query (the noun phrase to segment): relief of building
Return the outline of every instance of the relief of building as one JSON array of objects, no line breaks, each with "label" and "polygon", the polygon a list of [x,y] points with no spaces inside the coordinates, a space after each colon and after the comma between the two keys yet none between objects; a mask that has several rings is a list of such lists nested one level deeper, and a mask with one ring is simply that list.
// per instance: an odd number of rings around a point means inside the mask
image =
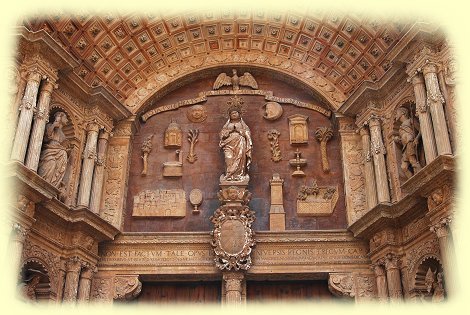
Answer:
[{"label": "relief of building", "polygon": [[[9,180],[16,189],[11,221],[12,264],[18,269],[18,285],[23,299],[57,303],[116,302],[216,302],[235,305],[277,298],[279,291],[303,287],[303,299],[345,299],[358,302],[375,301],[441,302],[455,294],[453,230],[457,141],[454,62],[452,50],[436,25],[418,22],[375,22],[363,17],[238,11],[224,11],[221,16],[206,12],[144,17],[46,16],[17,25],[16,85],[10,108],[15,113],[8,165]],[[181,292],[165,300],[157,293],[166,290]]]}]

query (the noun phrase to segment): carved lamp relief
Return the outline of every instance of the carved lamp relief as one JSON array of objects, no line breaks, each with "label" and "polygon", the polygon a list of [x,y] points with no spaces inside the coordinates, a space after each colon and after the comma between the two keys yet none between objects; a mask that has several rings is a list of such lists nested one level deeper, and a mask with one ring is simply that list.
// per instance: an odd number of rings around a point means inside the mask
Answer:
[{"label": "carved lamp relief", "polygon": [[290,145],[303,144],[307,144],[308,140],[308,129],[307,124],[308,120],[308,116],[297,114],[288,117],[289,122],[290,140]]},{"label": "carved lamp relief", "polygon": [[327,149],[326,145],[328,141],[332,138],[333,134],[333,132],[331,128],[327,127],[318,127],[315,132],[315,136],[316,138],[320,143],[321,148],[322,164],[323,171],[327,174],[330,170],[327,153]]},{"label": "carved lamp relief", "polygon": [[167,128],[165,132],[164,141],[164,147],[167,148],[181,148],[182,144],[182,131],[180,127],[177,123],[172,121]]},{"label": "carved lamp relief", "polygon": [[176,155],[176,161],[172,161],[164,162],[163,165],[163,176],[166,177],[180,177],[183,175],[182,166],[183,165],[182,160],[182,152],[181,150],[177,150],[175,151]]},{"label": "carved lamp relief", "polygon": [[338,200],[338,188],[330,186],[319,187],[316,182],[314,179],[311,186],[302,185],[299,191],[297,197],[297,214],[300,216],[320,216],[331,215],[335,207]]},{"label": "carved lamp relief", "polygon": [[146,138],[142,144],[141,151],[142,151],[143,169],[141,173],[142,177],[143,176],[147,175],[148,165],[148,156],[150,153],[152,149],[152,143],[151,141],[154,135],[152,134]]},{"label": "carved lamp relief", "polygon": [[134,196],[133,211],[131,215],[141,217],[184,217],[186,214],[186,200],[185,191],[181,189],[173,189],[171,190],[146,190],[139,193],[138,195]]}]

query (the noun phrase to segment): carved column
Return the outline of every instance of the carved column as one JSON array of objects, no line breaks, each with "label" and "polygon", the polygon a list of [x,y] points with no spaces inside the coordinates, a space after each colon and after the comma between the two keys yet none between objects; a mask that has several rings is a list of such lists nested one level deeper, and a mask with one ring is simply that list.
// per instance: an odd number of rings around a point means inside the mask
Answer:
[{"label": "carved column", "polygon": [[377,289],[377,293],[379,301],[384,302],[388,301],[388,296],[387,281],[384,268],[383,265],[377,263],[372,265],[372,268],[375,274],[376,280]]},{"label": "carved column", "polygon": [[80,275],[79,285],[78,292],[78,301],[84,302],[88,302],[90,298],[91,282],[93,276],[96,271],[96,267],[92,266],[86,266],[82,271]]},{"label": "carved column", "polygon": [[66,263],[66,277],[64,290],[63,301],[68,302],[75,302],[77,298],[80,270],[81,272],[81,262],[79,258],[75,256],[68,259]]},{"label": "carved column", "polygon": [[97,160],[94,172],[92,186],[90,205],[90,210],[95,213],[99,215],[99,210],[101,199],[103,187],[104,174],[108,143],[109,136],[109,132],[103,129],[99,134],[98,143],[98,147]]},{"label": "carved column", "polygon": [[67,265],[65,260],[61,260],[60,266],[58,274],[57,295],[57,301],[58,303],[62,302],[64,294],[64,289],[67,266],[65,265]]},{"label": "carved column", "polygon": [[390,202],[390,197],[386,167],[385,160],[385,147],[383,143],[381,125],[380,119],[377,115],[372,115],[369,120],[370,133],[371,139],[371,148],[374,164],[376,184],[377,188],[377,192],[378,202]]},{"label": "carved column", "polygon": [[283,184],[284,180],[280,178],[279,174],[275,173],[270,181],[271,191],[271,203],[269,215],[270,223],[270,231],[285,231],[285,213],[283,205]]},{"label": "carved column", "polygon": [[244,278],[244,274],[240,272],[226,272],[223,276],[225,287],[226,297],[225,304],[232,306],[238,306],[242,304],[242,282]]},{"label": "carved column", "polygon": [[33,171],[37,171],[38,167],[43,140],[45,128],[48,119],[49,109],[52,91],[54,87],[54,83],[47,80],[41,87],[40,94],[36,110],[34,115],[35,117],[31,134],[29,147],[26,162],[26,166]]},{"label": "carved column", "polygon": [[11,155],[11,159],[19,161],[23,163],[24,161],[27,149],[32,122],[34,110],[36,106],[36,102],[41,76],[38,72],[33,70],[28,75],[25,92],[20,105],[20,115],[14,139]]},{"label": "carved column", "polygon": [[83,159],[82,170],[80,180],[80,185],[77,206],[89,207],[92,180],[96,156],[97,139],[99,128],[98,124],[94,122],[88,124],[87,129],[87,137],[86,144],[83,155]]},{"label": "carved column", "polygon": [[19,224],[17,223],[13,223],[12,228],[12,233],[10,241],[11,248],[10,252],[14,261],[13,262],[14,270],[20,270],[21,257],[23,252],[24,244],[28,230]]},{"label": "carved column", "polygon": [[398,265],[399,261],[397,256],[393,254],[388,254],[385,258],[385,265],[387,281],[389,295],[391,300],[401,300],[403,297],[401,285],[401,281],[400,272]]},{"label": "carved column", "polygon": [[430,164],[437,156],[437,151],[435,142],[434,138],[434,132],[431,119],[430,113],[428,109],[428,105],[426,103],[426,91],[423,78],[420,73],[416,73],[411,80],[413,85],[416,103],[416,110],[420,125],[420,131],[423,143],[423,146],[425,154],[426,164]]},{"label": "carved column", "polygon": [[370,136],[368,128],[364,126],[360,129],[360,133],[362,141],[363,151],[365,178],[365,182],[366,198],[367,206],[370,211],[373,207],[377,205],[377,193],[375,177],[374,172],[374,168],[371,155],[370,142]]},{"label": "carved column", "polygon": [[427,93],[427,102],[430,109],[433,125],[438,155],[451,155],[452,153],[448,131],[446,120],[443,107],[444,99],[440,91],[436,71],[437,73],[437,66],[432,63],[427,63],[423,68],[423,73],[424,75]]},{"label": "carved column", "polygon": [[430,230],[436,234],[438,238],[440,252],[443,265],[444,274],[445,278],[445,289],[447,290],[448,294],[452,296],[453,288],[455,284],[453,277],[453,273],[455,273],[455,264],[453,260],[454,253],[450,235],[450,231],[449,227],[451,220],[449,217],[441,219],[438,223],[431,226]]}]

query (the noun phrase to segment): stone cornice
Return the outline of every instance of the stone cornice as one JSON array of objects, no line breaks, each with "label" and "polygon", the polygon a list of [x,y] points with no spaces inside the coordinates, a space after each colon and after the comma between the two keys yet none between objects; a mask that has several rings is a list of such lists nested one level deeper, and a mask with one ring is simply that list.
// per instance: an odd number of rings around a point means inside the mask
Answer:
[{"label": "stone cornice", "polygon": [[441,155],[423,168],[415,175],[402,184],[401,188],[404,192],[417,197],[419,196],[423,197],[427,197],[431,192],[445,184],[452,184],[455,180],[455,157],[451,156]]},{"label": "stone cornice", "polygon": [[41,176],[25,167],[22,163],[15,161],[9,161],[6,168],[8,173],[7,178],[10,178],[10,187],[12,187],[16,193],[24,195],[32,201],[36,203],[46,201],[58,196],[59,190],[44,180]]},{"label": "stone cornice", "polygon": [[23,195],[35,203],[43,205],[43,210],[49,211],[57,220],[61,220],[63,224],[71,224],[70,229],[85,231],[94,237],[98,241],[112,240],[120,231],[103,219],[87,209],[79,209],[73,210],[57,199],[59,193],[58,189],[52,186],[36,173],[28,169],[23,164],[13,161],[8,164],[9,176],[11,181],[11,185],[16,193]]},{"label": "stone cornice", "polygon": [[72,69],[79,66],[79,62],[69,53],[62,48],[59,44],[50,37],[45,30],[41,30],[34,32],[29,31],[23,26],[15,28],[15,35],[20,36],[20,46],[27,46],[26,50],[27,52],[38,53],[46,57],[48,61],[52,63],[58,70]]},{"label": "stone cornice", "polygon": [[424,215],[426,210],[426,203],[424,198],[418,198],[407,196],[396,203],[379,203],[373,208],[359,219],[349,226],[349,230],[358,238],[370,238],[376,233],[387,227],[401,227],[406,225],[406,223]]}]

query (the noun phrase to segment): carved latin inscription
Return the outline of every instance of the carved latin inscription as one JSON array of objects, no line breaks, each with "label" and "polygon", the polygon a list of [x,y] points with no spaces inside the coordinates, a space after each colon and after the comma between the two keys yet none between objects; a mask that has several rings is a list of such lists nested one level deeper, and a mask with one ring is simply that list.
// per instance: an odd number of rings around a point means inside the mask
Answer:
[{"label": "carved latin inscription", "polygon": [[184,217],[186,213],[186,199],[184,190],[174,189],[176,190],[146,190],[141,192],[136,196],[134,196],[133,216],[147,216],[170,217]]}]

